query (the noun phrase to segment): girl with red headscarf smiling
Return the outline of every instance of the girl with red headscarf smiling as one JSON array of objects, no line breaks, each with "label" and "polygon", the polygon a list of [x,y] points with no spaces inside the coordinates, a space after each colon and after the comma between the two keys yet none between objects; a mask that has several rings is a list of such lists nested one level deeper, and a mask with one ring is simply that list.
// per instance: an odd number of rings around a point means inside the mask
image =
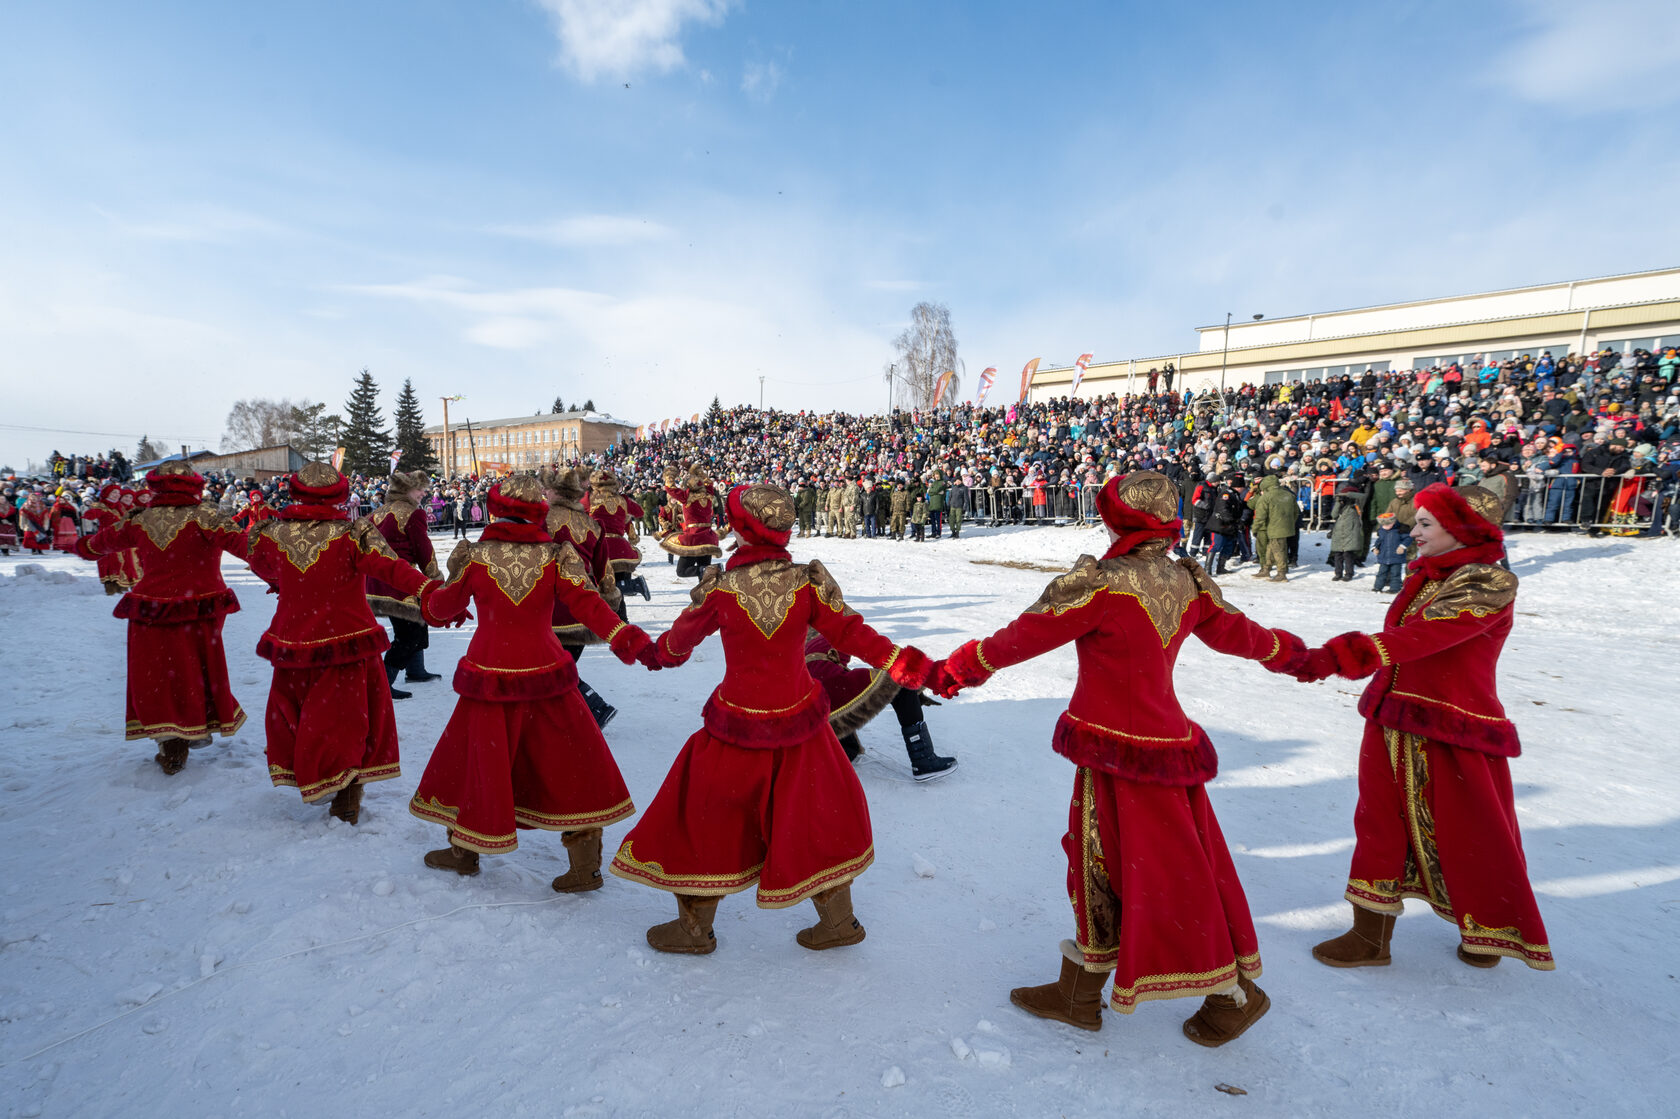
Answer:
[{"label": "girl with red headscarf smiling", "polygon": [[1345,633],[1307,654],[1297,678],[1311,681],[1337,674],[1354,679],[1375,675],[1358,703],[1367,721],[1359,761],[1356,843],[1345,896],[1353,905],[1353,929],[1313,948],[1315,958],[1333,967],[1386,966],[1394,923],[1406,897],[1422,898],[1459,929],[1458,957],[1474,967],[1491,967],[1508,955],[1544,971],[1555,966],[1526,871],[1507,760],[1520,754],[1519,739],[1496,694],[1497,661],[1512,624],[1518,578],[1497,565],[1504,554],[1499,499],[1487,489],[1433,484],[1416,494],[1413,538],[1419,546],[1410,577],[1390,607],[1381,634]]},{"label": "girl with red headscarf smiling", "polygon": [[801,946],[818,950],[858,943],[866,935],[851,911],[850,884],[874,858],[867,804],[860,784],[830,725],[826,693],[805,666],[807,628],[815,628],[839,650],[884,670],[903,688],[921,688],[930,665],[916,648],[895,646],[847,606],[836,583],[819,561],[795,565],[786,549],[796,510],[787,492],[772,485],[735,486],[726,499],[730,526],[741,541],[722,573],[709,569],[691,594],[692,604],[656,642],[656,661],[667,667],[682,665],[709,633],[720,631],[726,662],[724,677],[703,708],[703,727],[688,738],[655,799],[622,844],[610,868],[614,874],[676,894],[679,917],[647,930],[648,944],[659,951],[705,955],[716,948],[712,922],[720,897],[756,886],[759,906],[783,909],[811,897],[820,921],[797,935]]},{"label": "girl with red headscarf smiling", "polygon": [[1173,668],[1183,643],[1193,634],[1216,651],[1259,661],[1272,671],[1290,671],[1304,650],[1298,637],[1260,626],[1225,602],[1218,586],[1194,560],[1172,560],[1167,552],[1180,533],[1175,486],[1161,474],[1139,471],[1106,483],[1097,504],[1113,543],[1100,561],[1084,555],[1014,622],[982,640],[967,642],[936,668],[932,686],[944,696],[983,683],[995,672],[1075,641],[1080,669],[1074,693],[1054,732],[1052,748],[1078,766],[1064,845],[1078,937],[1063,942],[1059,981],[1011,991],[1011,1001],[1033,1014],[1091,1030],[1101,1029],[1100,996],[1113,971],[1112,1008],[1129,1015],[1141,1001],[1205,995],[1204,1005],[1183,1027],[1190,1040],[1213,1047],[1234,1039],[1267,1011],[1270,999],[1252,981],[1262,970],[1248,905],[1204,786],[1217,773],[1217,755],[1205,732],[1185,715],[1174,692]]}]

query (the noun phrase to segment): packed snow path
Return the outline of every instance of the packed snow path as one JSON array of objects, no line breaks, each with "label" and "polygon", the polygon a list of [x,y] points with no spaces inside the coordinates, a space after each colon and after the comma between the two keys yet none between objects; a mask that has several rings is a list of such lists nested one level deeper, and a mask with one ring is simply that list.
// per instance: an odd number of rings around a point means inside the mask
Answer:
[{"label": "packed snow path", "polygon": [[[1512,552],[1522,587],[1500,687],[1526,748],[1512,766],[1526,846],[1559,970],[1472,970],[1454,959],[1455,931],[1416,901],[1397,925],[1392,967],[1336,972],[1312,961],[1309,946],[1347,925],[1341,893],[1352,839],[1359,683],[1300,685],[1189,643],[1176,674],[1180,695],[1222,755],[1211,793],[1257,920],[1272,1012],[1237,1043],[1210,1052],[1180,1036],[1194,1000],[1148,1003],[1093,1035],[1029,1017],[1008,1004],[1009,987],[1053,980],[1071,923],[1059,844],[1074,770],[1047,745],[1073,679],[1071,646],[928,713],[935,744],[962,761],[949,780],[913,785],[891,713],[865,729],[860,774],[871,803],[878,859],[853,890],[866,942],[817,955],[794,944],[811,906],[764,912],[745,893],[722,902],[712,957],[663,957],[645,947],[643,929],[674,914],[670,896],[611,877],[598,893],[559,897],[547,885],[565,864],[558,835],[532,831],[473,880],[426,869],[419,860],[444,834],[405,809],[454,701],[448,676],[471,631],[433,631],[429,665],[446,675],[397,705],[404,775],[371,787],[357,828],[268,784],[261,726],[270,668],[252,652],[275,601],[235,562],[226,567],[244,609],[226,622],[231,679],[251,721],[166,778],[147,744],[123,742],[124,631],[91,568],[69,557],[0,559],[0,839],[10,867],[0,897],[0,1100],[7,1115],[793,1116],[1238,1115],[1668,1113],[1680,1084],[1676,917],[1680,910],[1680,692],[1671,679],[1680,617],[1680,543],[1516,536]],[[958,542],[794,541],[795,558],[824,558],[853,605],[888,636],[938,655],[1007,621],[1080,552],[1101,552],[1100,532],[1038,529],[972,533]],[[715,641],[684,668],[651,675],[591,650],[580,670],[621,712],[607,734],[638,804],[647,805],[723,668]],[[1377,629],[1388,597],[1370,593],[1371,566],[1346,586],[1318,564],[1281,587],[1237,573],[1221,581],[1231,602],[1314,643],[1347,629]],[[631,619],[658,633],[682,607],[689,587],[650,549],[651,604],[631,600]],[[610,851],[630,824],[608,829]]]}]

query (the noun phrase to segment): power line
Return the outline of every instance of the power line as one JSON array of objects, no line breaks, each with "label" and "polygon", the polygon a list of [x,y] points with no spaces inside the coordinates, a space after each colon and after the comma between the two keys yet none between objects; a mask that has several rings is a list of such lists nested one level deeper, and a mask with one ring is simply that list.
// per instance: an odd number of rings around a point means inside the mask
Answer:
[{"label": "power line", "polygon": [[[0,429],[61,434],[90,435],[103,437],[137,439],[147,435],[149,433],[116,433],[45,427],[0,423]],[[210,437],[195,435],[183,435],[178,437],[183,441],[209,443]],[[160,434],[160,438],[168,437]]]}]

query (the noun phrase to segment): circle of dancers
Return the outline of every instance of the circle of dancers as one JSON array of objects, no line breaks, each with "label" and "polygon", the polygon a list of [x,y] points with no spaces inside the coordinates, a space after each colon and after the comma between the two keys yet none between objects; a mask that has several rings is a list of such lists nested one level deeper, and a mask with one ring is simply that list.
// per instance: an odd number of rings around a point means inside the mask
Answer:
[{"label": "circle of dancers", "polygon": [[[689,604],[657,639],[628,621],[624,598],[648,593],[634,533],[643,508],[621,495],[611,470],[563,470],[507,477],[489,492],[490,524],[438,568],[420,508],[430,481],[423,473],[393,474],[389,502],[358,521],[344,511],[348,482],[333,466],[311,462],[290,478],[294,504],[242,528],[201,502],[204,482],[184,463],[164,463],[75,550],[121,598],[114,613],[128,622],[126,738],[155,740],[162,771],[180,773],[192,748],[238,731],[247,716],[230,690],[221,630],[239,604],[220,574],[223,552],[245,561],[278,601],[256,651],[274,668],[264,725],[270,779],[355,825],[366,785],[399,775],[395,684],[436,680],[423,661],[430,628],[477,623],[452,678],[458,698],[408,808],[444,829],[445,845],[423,855],[426,867],[471,877],[485,856],[512,855],[524,830],[558,831],[569,862],[555,892],[597,891],[604,871],[673,895],[676,917],[645,932],[659,952],[708,955],[719,947],[713,921],[723,898],[752,889],[762,909],[813,903],[816,919],[796,940],[817,952],[863,941],[851,886],[876,858],[868,805],[853,765],[859,728],[892,706],[917,780],[950,775],[957,760],[936,754],[921,710],[1071,642],[1079,673],[1049,746],[1074,766],[1064,845],[1074,935],[1061,943],[1057,978],[1009,992],[1021,1010],[1086,1030],[1101,1029],[1103,1003],[1122,1015],[1151,1000],[1201,998],[1182,1030],[1196,1044],[1219,1047],[1246,1032],[1270,1007],[1249,906],[1206,788],[1219,768],[1215,745],[1179,704],[1172,671],[1187,639],[1303,682],[1365,678],[1348,931],[1311,950],[1332,968],[1389,966],[1396,915],[1416,897],[1457,928],[1457,959],[1481,969],[1511,957],[1541,971],[1555,966],[1525,868],[1508,764],[1521,748],[1495,690],[1496,664],[1512,623],[1518,579],[1503,568],[1497,496],[1478,487],[1428,486],[1415,496],[1417,558],[1379,633],[1347,632],[1316,646],[1245,616],[1194,559],[1171,556],[1181,531],[1175,487],[1151,471],[1109,480],[1097,504],[1111,544],[1100,558],[1082,556],[1009,624],[936,660],[871,628],[821,561],[795,562],[787,547],[798,517],[793,496],[773,484],[740,484],[721,496],[702,466],[668,467],[658,543],[695,583]],[[617,710],[578,677],[577,661],[591,644],[653,671],[678,669],[716,633],[726,668],[656,795],[607,862],[602,829],[637,813],[602,730]],[[713,526],[719,501],[734,543],[727,555]]]}]

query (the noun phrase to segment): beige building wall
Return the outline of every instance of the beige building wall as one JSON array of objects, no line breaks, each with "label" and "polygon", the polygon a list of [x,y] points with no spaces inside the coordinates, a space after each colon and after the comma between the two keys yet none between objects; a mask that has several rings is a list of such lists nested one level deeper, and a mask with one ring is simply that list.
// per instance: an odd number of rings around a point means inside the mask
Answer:
[{"label": "beige building wall", "polygon": [[585,455],[600,452],[633,434],[634,426],[598,413],[570,412],[478,421],[469,417],[451,421],[447,445],[442,424],[427,427],[424,433],[445,473],[525,472],[546,466],[575,462]]}]

